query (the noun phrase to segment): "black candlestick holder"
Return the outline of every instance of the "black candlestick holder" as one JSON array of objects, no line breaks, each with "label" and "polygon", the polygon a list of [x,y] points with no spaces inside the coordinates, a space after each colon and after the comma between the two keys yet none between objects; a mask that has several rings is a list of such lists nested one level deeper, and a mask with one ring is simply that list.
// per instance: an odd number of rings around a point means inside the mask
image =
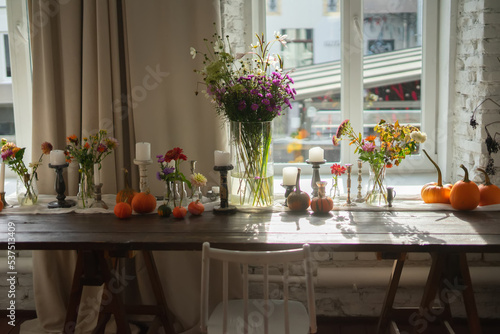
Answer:
[{"label": "black candlestick holder", "polygon": [[284,206],[288,207],[287,203],[287,199],[290,194],[294,191],[295,185],[285,185],[281,184],[282,187],[286,189],[285,192],[284,196],[285,198]]},{"label": "black candlestick holder", "polygon": [[66,189],[65,182],[62,173],[64,168],[68,167],[70,163],[66,163],[62,165],[51,165],[49,162],[49,168],[55,169],[56,174],[55,185],[55,189],[57,193],[57,201],[53,201],[48,204],[48,208],[68,208],[76,205],[76,202],[72,200],[65,200],[66,197],[64,193]]},{"label": "black candlestick holder", "polygon": [[312,194],[312,198],[317,197],[318,195],[318,187],[317,182],[321,182],[319,170],[321,165],[326,163],[326,160],[320,161],[310,161],[309,159],[305,162],[312,165],[313,171],[311,183],[311,186],[313,190],[311,194]]},{"label": "black candlestick holder", "polygon": [[232,164],[227,166],[214,166],[214,170],[220,172],[220,207],[215,207],[212,211],[216,214],[232,214],[236,213],[236,207],[232,206],[229,206],[228,201],[228,184],[227,177],[228,171],[233,169]]}]

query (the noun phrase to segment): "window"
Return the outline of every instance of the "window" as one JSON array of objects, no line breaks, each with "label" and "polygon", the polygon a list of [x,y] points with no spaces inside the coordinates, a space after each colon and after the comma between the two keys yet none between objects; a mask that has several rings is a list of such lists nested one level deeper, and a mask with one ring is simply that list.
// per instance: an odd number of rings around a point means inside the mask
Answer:
[{"label": "window", "polygon": [[[403,0],[390,5],[385,0],[356,0],[340,2],[322,0],[308,1],[293,0],[283,3],[280,15],[266,15],[266,30],[269,37],[275,30],[286,34],[289,48],[278,50],[285,61],[285,71],[294,68],[293,76],[298,97],[284,117],[275,120],[274,151],[274,164],[301,163],[308,157],[308,150],[315,146],[323,146],[327,162],[355,162],[357,158],[347,142],[335,147],[330,143],[341,121],[350,118],[356,130],[368,135],[376,123],[381,119],[419,126],[432,137],[435,130],[434,114],[435,95],[432,91],[432,82],[435,78],[435,61],[424,62],[435,49],[429,46],[436,42],[437,18],[437,2],[421,0]],[[408,158],[412,170],[431,167],[422,162],[420,154]],[[322,15],[327,11],[340,10],[340,15],[334,16]]]}]

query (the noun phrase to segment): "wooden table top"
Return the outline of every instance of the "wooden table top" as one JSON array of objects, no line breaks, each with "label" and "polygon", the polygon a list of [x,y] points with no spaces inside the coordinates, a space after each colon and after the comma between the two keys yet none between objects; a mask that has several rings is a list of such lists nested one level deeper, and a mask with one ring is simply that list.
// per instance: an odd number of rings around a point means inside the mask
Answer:
[{"label": "wooden table top", "polygon": [[[475,211],[471,212],[445,211],[395,211],[391,212],[351,211],[333,211],[327,216],[317,216],[306,214],[293,214],[289,212],[257,213],[239,213],[227,216],[216,215],[207,211],[201,216],[186,215],[186,219],[162,218],[155,214],[145,215],[135,215],[126,220],[120,220],[111,214],[90,214],[0,215],[0,246],[6,250],[9,237],[15,237],[15,249],[54,249],[163,250],[200,250],[202,242],[209,241],[213,246],[244,250],[266,250],[294,248],[308,242],[316,249],[328,251],[364,251],[427,252],[437,251],[482,252],[500,252],[500,212]],[[9,225],[15,227],[15,234],[8,236]]]}]

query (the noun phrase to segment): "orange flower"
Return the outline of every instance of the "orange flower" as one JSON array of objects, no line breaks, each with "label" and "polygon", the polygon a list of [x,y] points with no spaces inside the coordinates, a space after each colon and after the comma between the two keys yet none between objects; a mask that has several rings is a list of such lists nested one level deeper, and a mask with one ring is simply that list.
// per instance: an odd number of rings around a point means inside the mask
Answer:
[{"label": "orange flower", "polygon": [[52,144],[48,142],[43,142],[45,143],[42,143],[41,147],[43,154],[48,155],[49,155],[53,148]]},{"label": "orange flower", "polygon": [[90,144],[87,142],[86,142],[83,147],[86,149],[89,149],[90,148]]},{"label": "orange flower", "polygon": [[20,151],[20,148],[16,146],[16,148],[15,146],[12,150],[12,156],[15,156],[18,151]]},{"label": "orange flower", "polygon": [[76,135],[70,135],[72,136],[68,136],[67,139],[70,143],[73,143],[77,145],[78,143],[78,139]]},{"label": "orange flower", "polygon": [[390,162],[386,164],[386,168],[389,168],[393,167],[392,163]]},{"label": "orange flower", "polygon": [[376,136],[372,135],[370,135],[366,137],[365,140],[366,141],[374,141],[376,138]]}]

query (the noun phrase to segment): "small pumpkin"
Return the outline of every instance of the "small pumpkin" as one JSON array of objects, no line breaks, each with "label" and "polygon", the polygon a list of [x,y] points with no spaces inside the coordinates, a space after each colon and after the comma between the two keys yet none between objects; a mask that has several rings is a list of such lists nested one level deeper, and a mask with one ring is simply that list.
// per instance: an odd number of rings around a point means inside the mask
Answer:
[{"label": "small pumpkin", "polygon": [[480,194],[478,186],[473,181],[469,180],[469,176],[467,168],[462,164],[459,166],[464,170],[465,174],[463,179],[456,182],[453,186],[450,193],[450,202],[453,208],[460,210],[472,210],[477,207],[480,201]]},{"label": "small pumpkin", "polygon": [[204,211],[204,205],[198,200],[191,202],[188,206],[188,211],[193,215],[201,215]]},{"label": "small pumpkin", "polygon": [[317,182],[318,188],[319,186],[318,193],[318,197],[314,197],[311,201],[310,205],[313,212],[319,214],[325,214],[329,212],[329,211],[333,209],[333,200],[325,194],[325,187],[327,183],[326,181],[319,181],[321,182]]},{"label": "small pumpkin", "polygon": [[131,217],[132,213],[132,208],[129,203],[123,202],[119,202],[121,203],[117,203],[114,208],[114,212],[115,216],[121,219],[125,219]]},{"label": "small pumpkin", "polygon": [[3,201],[0,200],[0,212],[3,210],[4,206]]},{"label": "small pumpkin", "polygon": [[161,217],[168,217],[170,216],[172,212],[171,208],[167,205],[166,204],[162,204],[158,209],[158,215]]},{"label": "small pumpkin", "polygon": [[183,218],[185,217],[187,213],[187,209],[186,208],[181,206],[178,206],[173,209],[172,213],[175,218]]},{"label": "small pumpkin", "polygon": [[128,170],[124,168],[123,170],[124,174],[124,180],[125,188],[119,191],[116,196],[116,203],[125,202],[126,202],[131,205],[133,197],[138,193],[130,187],[128,181]]},{"label": "small pumpkin", "polygon": [[296,180],[296,188],[294,192],[290,193],[287,199],[288,208],[292,211],[306,211],[310,204],[310,198],[308,194],[300,190],[300,180],[301,168],[298,169]]},{"label": "small pumpkin", "polygon": [[485,178],[485,184],[481,184],[478,186],[480,194],[480,199],[479,206],[483,206],[496,204],[500,204],[500,189],[497,185],[492,184],[487,173],[482,169],[478,168],[477,170],[483,173]]},{"label": "small pumpkin", "polygon": [[423,148],[423,151],[427,157],[435,167],[437,171],[438,175],[437,182],[433,182],[425,184],[421,190],[421,197],[425,203],[450,203],[450,193],[453,186],[452,184],[443,185],[442,180],[442,175],[441,171],[439,167],[430,157]]},{"label": "small pumpkin", "polygon": [[133,210],[138,213],[143,214],[153,212],[156,208],[156,206],[157,202],[155,197],[148,191],[144,192],[137,193],[134,197],[133,197],[131,205]]}]

